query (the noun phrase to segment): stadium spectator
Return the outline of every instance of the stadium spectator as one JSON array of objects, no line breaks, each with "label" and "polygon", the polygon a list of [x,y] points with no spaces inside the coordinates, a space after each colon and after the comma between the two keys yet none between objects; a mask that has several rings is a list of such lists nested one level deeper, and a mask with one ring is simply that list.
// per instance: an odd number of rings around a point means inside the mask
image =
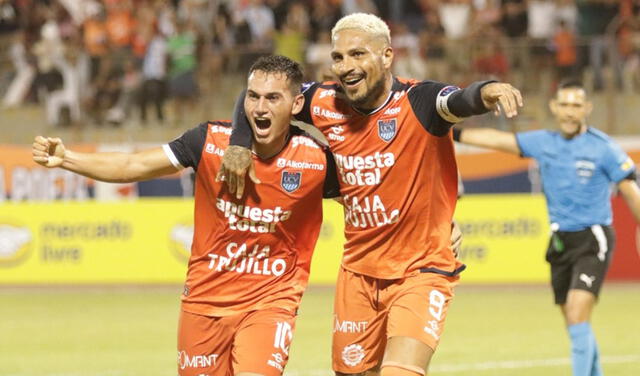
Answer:
[{"label": "stadium spectator", "polygon": [[474,9],[472,25],[474,35],[475,34],[484,35],[488,29],[491,29],[498,25],[501,19],[501,9],[499,0],[478,0],[474,1]]},{"label": "stadium spectator", "polygon": [[[373,6],[390,22],[404,24],[420,38],[420,69],[427,71],[426,77],[468,84],[479,72],[473,68],[474,48],[487,39],[487,30],[493,35],[496,22],[508,41],[502,48],[509,61],[510,80],[526,90],[538,88],[538,93],[545,93],[554,81],[549,79],[553,61],[553,52],[549,49],[554,29],[550,30],[550,36],[528,41],[525,30],[541,25],[555,24],[559,18],[566,20],[569,30],[581,18],[577,44],[592,45],[592,64],[578,52],[579,73],[593,64],[594,82],[599,82],[598,75],[606,64],[613,69],[617,84],[623,68],[626,77],[635,77],[636,70],[633,37],[635,26],[629,27],[627,22],[619,28],[612,27],[604,42],[590,39],[594,32],[583,34],[584,29],[600,28],[600,19],[609,19],[633,1],[587,0],[579,2],[580,10],[574,0],[408,0],[391,2],[378,0],[355,1],[321,0],[294,1],[288,0],[253,0],[239,1],[217,0],[121,0],[63,0],[40,1],[24,0],[1,0],[0,18],[0,95],[4,96],[12,80],[8,45],[12,39],[10,30],[25,31],[29,55],[46,20],[43,10],[51,8],[62,40],[81,38],[85,42],[77,56],[82,62],[87,54],[91,62],[91,73],[82,73],[91,80],[90,90],[83,90],[85,112],[96,113],[94,104],[104,97],[105,88],[101,63],[109,65],[108,75],[116,82],[121,82],[124,64],[132,56],[141,64],[155,27],[167,37],[175,35],[175,19],[191,24],[197,36],[198,49],[196,76],[201,95],[195,101],[207,114],[219,100],[212,94],[223,85],[238,85],[238,72],[245,71],[257,57],[275,51],[303,59],[308,47],[319,38],[319,33],[329,30],[342,15],[342,6],[347,11]],[[26,99],[35,98],[35,87],[28,87]],[[229,7],[229,12],[220,17],[220,8]],[[556,8],[552,17],[548,17],[550,4]],[[397,61],[405,60],[400,52]],[[87,118],[95,121],[100,115]],[[435,16],[440,11],[444,19]],[[41,86],[42,79],[38,79],[36,85]],[[224,80],[217,79],[224,72]],[[95,83],[100,77],[101,85]],[[630,78],[624,84],[634,81]]]},{"label": "stadium spectator", "polygon": [[392,46],[394,50],[394,63],[393,70],[395,75],[403,77],[427,77],[427,65],[420,55],[420,41],[417,35],[413,33],[409,30],[408,26],[403,23],[398,23],[394,29],[394,37],[392,41]]},{"label": "stadium spectator", "polygon": [[560,19],[559,22],[558,28],[553,38],[553,47],[555,51],[555,61],[556,79],[558,83],[562,78],[573,77],[577,76],[576,67],[577,69],[577,47],[574,33],[568,26],[564,19]]},{"label": "stadium spectator", "polygon": [[558,0],[556,7],[556,22],[559,24],[561,21],[565,23],[566,28],[574,34],[576,30],[577,20],[577,8],[574,0]]},{"label": "stadium spectator", "polygon": [[453,0],[449,2],[441,2],[438,9],[439,13],[439,18],[444,29],[446,41],[446,57],[450,75],[449,79],[453,82],[464,82],[468,80],[469,64],[470,55],[467,48],[460,48],[460,46],[465,45],[471,31],[471,21],[473,18],[473,10],[470,0]]},{"label": "stadium spectator", "polygon": [[142,77],[135,61],[132,56],[124,62],[123,71],[119,78],[119,85],[120,91],[116,102],[113,107],[109,109],[106,116],[106,120],[110,123],[115,125],[119,125],[125,122],[130,117],[132,108],[137,107],[138,105],[140,90],[142,83]]},{"label": "stadium spectator", "polygon": [[308,20],[305,9],[301,4],[292,4],[286,19],[280,29],[274,33],[274,38],[275,46],[274,53],[288,57],[295,61],[303,61],[307,38],[308,38]]},{"label": "stadium spectator", "polygon": [[239,3],[235,5],[234,20],[234,25],[236,33],[235,40],[239,48],[239,64],[235,64],[241,71],[253,63],[257,57],[272,52],[274,47],[275,17],[272,10],[264,4],[264,0],[251,0],[243,6]]},{"label": "stadium spectator", "polygon": [[35,67],[30,62],[30,56],[28,52],[27,39],[26,32],[20,31],[15,34],[13,43],[9,46],[9,55],[13,68],[14,73],[3,99],[3,107],[8,108],[15,107],[21,104],[27,95],[37,72]]},{"label": "stadium spectator", "polygon": [[90,88],[92,94],[86,100],[85,108],[87,113],[92,121],[97,125],[102,125],[105,120],[105,116],[108,110],[114,107],[120,97],[122,72],[115,63],[115,59],[107,55],[100,63],[100,68],[96,75]]},{"label": "stadium spectator", "polygon": [[126,62],[133,56],[132,45],[135,29],[136,31],[136,20],[133,15],[133,6],[130,0],[120,0],[116,1],[106,1],[106,10],[107,14],[105,24],[110,46],[109,57],[115,75],[121,76]]},{"label": "stadium spectator", "polygon": [[[493,82],[477,82],[463,90],[438,82],[401,79],[392,76],[393,51],[388,27],[382,20],[371,14],[356,13],[342,18],[332,30],[332,71],[338,82],[305,84],[305,106],[296,118],[316,126],[325,135],[336,158],[345,213],[345,249],[337,285],[334,310],[333,369],[338,374],[424,375],[442,334],[445,317],[460,273],[465,268],[455,257],[450,244],[453,211],[457,197],[458,177],[453,146],[449,134],[450,126],[466,117],[502,107],[507,117],[514,117],[522,104],[519,92],[508,84]],[[223,176],[238,199],[244,195],[244,171],[253,171],[250,149],[231,145],[225,153],[224,164],[218,176]],[[237,111],[233,118],[237,125],[231,143],[249,146],[251,129],[242,111]],[[367,323],[357,330],[348,330],[342,323]],[[253,185],[248,187],[249,196],[253,194]]]},{"label": "stadium spectator", "polygon": [[264,0],[250,0],[248,5],[241,11],[242,17],[247,23],[251,32],[252,42],[257,49],[260,45],[263,48],[271,46],[273,42],[273,33],[275,30],[275,17],[272,9],[271,9],[264,4]]},{"label": "stadium spectator", "polygon": [[18,9],[10,0],[0,0],[0,51],[5,51],[11,43],[11,36],[20,29]]},{"label": "stadium spectator", "polygon": [[[201,36],[204,38],[202,46],[201,67],[199,70],[199,87],[202,91],[202,96],[205,102],[208,100],[212,102],[216,100],[215,93],[219,92],[219,89],[224,80],[223,70],[228,69],[230,59],[234,53],[234,43],[231,16],[226,5],[220,4],[213,17],[211,33]],[[206,103],[204,107],[209,107]]]},{"label": "stadium spectator", "polygon": [[47,20],[41,28],[40,38],[34,45],[32,51],[37,60],[37,66],[38,72],[35,83],[36,88],[39,98],[46,102],[48,94],[61,88],[63,84],[63,79],[59,67],[64,57],[64,45],[61,39],[59,27],[53,18],[51,11],[47,8]]},{"label": "stadium spectator", "polygon": [[329,81],[333,79],[333,76],[330,69],[331,63],[330,55],[331,51],[331,35],[329,31],[323,31],[319,33],[317,41],[310,44],[306,52],[306,57],[305,61],[307,62],[308,69],[306,70],[310,76],[309,79],[312,81]]},{"label": "stadium spectator", "polygon": [[168,38],[167,43],[167,51],[170,59],[169,78],[170,93],[174,103],[174,124],[179,124],[183,121],[185,112],[187,108],[192,109],[198,92],[198,86],[196,81],[197,55],[197,36],[192,27],[187,21],[178,21],[176,33]]},{"label": "stadium spectator", "polygon": [[616,184],[637,219],[640,223],[640,191],[637,184],[634,163],[607,135],[587,125],[587,117],[593,108],[582,85],[576,82],[562,84],[549,105],[558,126],[558,131],[540,130],[514,134],[493,129],[474,128],[462,129],[453,136],[460,141],[467,144],[497,149],[535,159],[539,166],[551,224],[552,234],[546,255],[551,268],[551,281],[556,303],[561,309],[570,336],[574,376],[602,376],[597,343],[590,324],[590,319],[608,268],[614,247],[610,193],[610,183]]},{"label": "stadium spectator", "polygon": [[333,26],[341,18],[340,8],[332,2],[324,0],[312,0],[312,6],[310,16],[310,22],[312,31],[312,40],[317,41],[320,32],[330,31]]},{"label": "stadium spectator", "polygon": [[[298,64],[284,57],[273,56],[257,61],[250,71],[248,82],[249,95],[244,102],[244,107],[256,132],[254,151],[262,184],[256,186],[251,197],[241,202],[213,178],[221,163],[223,151],[228,146],[230,123],[222,121],[203,123],[166,145],[135,153],[80,153],[67,150],[60,139],[36,137],[33,147],[33,160],[46,167],[64,169],[98,180],[110,182],[130,182],[146,180],[174,173],[190,166],[196,171],[195,206],[195,228],[186,282],[184,286],[178,330],[179,376],[203,375],[268,376],[281,375],[288,360],[298,307],[308,280],[312,252],[319,234],[322,220],[322,198],[339,196],[335,165],[332,155],[301,130],[290,125],[291,117],[303,107],[303,98],[300,88],[303,77]],[[303,169],[279,165],[280,159],[288,161],[302,161],[316,167]]]},{"label": "stadium spectator", "polygon": [[297,4],[302,6],[302,4],[298,2],[294,2],[290,0],[265,0],[265,5],[273,12],[274,20],[274,26],[275,30],[282,30],[282,28],[285,24],[290,13],[290,6]]},{"label": "stadium spectator", "polygon": [[530,60],[529,45],[527,40],[528,16],[526,4],[525,0],[502,0],[502,16],[500,24],[503,32],[507,39],[505,51],[507,54],[510,66],[514,70],[513,80],[516,85],[526,92],[529,88],[528,77],[533,78],[529,73]]},{"label": "stadium spectator", "polygon": [[552,57],[550,46],[555,30],[556,4],[555,0],[532,0],[528,2],[528,29],[527,33],[530,45],[531,71],[527,73],[532,79],[530,83],[532,89],[542,90],[549,87],[551,80],[550,76],[552,67],[550,62]]},{"label": "stadium spectator", "polygon": [[90,61],[90,74],[91,84],[97,78],[105,58],[109,51],[109,38],[105,22],[105,14],[102,9],[98,9],[83,23],[83,32],[84,50],[89,57]]},{"label": "stadium spectator", "polygon": [[161,34],[159,30],[155,30],[146,50],[142,65],[142,86],[140,100],[140,114],[142,123],[145,124],[147,120],[147,107],[149,103],[154,105],[157,121],[161,123],[165,122],[164,104],[167,94],[167,43],[165,37]]},{"label": "stadium spectator", "polygon": [[[62,80],[62,84],[61,88],[48,94],[45,103],[47,115],[47,122],[52,126],[78,124],[81,119],[81,95],[83,63],[79,56],[79,50],[71,45],[67,45],[64,51],[64,55],[57,63],[57,67],[61,74]],[[68,113],[68,117],[63,115]]]},{"label": "stadium spectator", "polygon": [[588,60],[593,76],[593,90],[597,92],[604,89],[604,79],[603,70],[606,57],[613,71],[615,82],[618,88],[622,88],[622,82],[621,71],[618,62],[618,57],[616,49],[616,44],[612,42],[612,37],[608,32],[608,28],[611,23],[617,14],[619,6],[617,0],[585,0],[577,2],[578,19],[577,24],[578,33],[579,37],[584,38],[588,40]]},{"label": "stadium spectator", "polygon": [[489,38],[488,41],[479,46],[480,51],[475,57],[473,64],[476,72],[479,77],[491,77],[495,79],[503,81],[508,78],[509,70],[508,60],[501,47],[499,39],[493,39]]},{"label": "stadium spectator", "polygon": [[424,16],[425,21],[423,29],[420,33],[421,55],[426,65],[427,71],[426,77],[438,81],[445,81],[448,77],[448,66],[445,57],[445,34],[439,18],[439,14],[436,9],[431,8],[427,10]]},{"label": "stadium spectator", "polygon": [[619,46],[620,56],[622,60],[623,78],[624,88],[626,92],[633,92],[640,88],[640,20],[637,13],[640,9],[640,3],[630,1],[622,1],[620,15],[620,24],[618,32]]}]

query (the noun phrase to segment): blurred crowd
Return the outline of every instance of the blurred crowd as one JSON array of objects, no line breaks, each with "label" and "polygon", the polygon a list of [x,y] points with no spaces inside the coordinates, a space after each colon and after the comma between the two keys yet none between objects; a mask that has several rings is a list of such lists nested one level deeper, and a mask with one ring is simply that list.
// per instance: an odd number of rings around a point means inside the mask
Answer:
[{"label": "blurred crowd", "polygon": [[242,74],[257,56],[270,53],[282,54],[305,63],[309,80],[330,79],[330,29],[342,15],[357,12],[377,13],[390,24],[395,55],[394,72],[402,76],[440,80],[464,85],[472,80],[491,77],[512,82],[525,91],[551,91],[560,77],[587,75],[594,91],[610,88],[632,91],[640,88],[640,0],[234,0],[0,0],[0,96],[3,109],[26,103],[40,103],[45,107],[48,122],[53,125],[83,122],[118,125],[131,118],[142,123],[178,122],[201,98],[213,95],[224,77]]}]

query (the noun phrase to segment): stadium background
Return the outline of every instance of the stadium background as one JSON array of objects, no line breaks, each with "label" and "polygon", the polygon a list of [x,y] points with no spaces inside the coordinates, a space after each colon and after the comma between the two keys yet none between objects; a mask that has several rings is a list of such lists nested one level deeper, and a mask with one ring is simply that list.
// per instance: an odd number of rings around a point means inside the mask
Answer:
[{"label": "stadium background", "polygon": [[[203,120],[229,118],[232,105],[245,80],[244,71],[257,55],[276,51],[306,63],[308,79],[320,79],[327,70],[327,31],[339,16],[359,10],[377,12],[391,25],[396,56],[394,70],[398,75],[434,78],[463,86],[475,79],[494,78],[512,82],[524,91],[525,108],[515,121],[488,115],[465,122],[465,126],[486,125],[516,131],[554,127],[546,104],[560,78],[574,75],[585,81],[596,106],[590,123],[613,135],[636,162],[640,162],[640,138],[638,134],[640,7],[637,1],[612,1],[424,0],[240,1],[186,0],[178,1],[0,0],[0,307],[0,375],[175,375],[175,333],[180,285],[183,280],[192,229],[192,175],[188,172],[143,183],[118,185],[99,183],[62,171],[42,169],[30,161],[30,142],[36,134],[59,136],[73,149],[88,151],[134,150],[167,142]],[[466,190],[455,214],[466,236],[460,257],[467,264],[442,344],[431,367],[433,375],[569,375],[568,343],[547,285],[548,273],[543,254],[549,230],[536,165],[519,157],[459,146],[459,166]],[[614,261],[593,323],[602,347],[604,368],[608,375],[640,375],[640,248],[640,232],[621,197],[613,197],[617,243]],[[332,290],[341,251],[342,212],[335,203],[326,202],[324,223],[313,263],[310,288],[302,307],[288,375],[329,375]],[[184,73],[194,74],[197,85],[189,98],[176,98],[170,82]],[[152,99],[154,80],[160,82],[162,122],[149,103],[147,122],[142,119],[141,103]],[[190,59],[170,59],[184,50],[152,52],[153,40],[170,45],[183,41]],[[163,75],[145,68],[145,61],[166,65]],[[184,29],[192,38],[177,38]]]}]

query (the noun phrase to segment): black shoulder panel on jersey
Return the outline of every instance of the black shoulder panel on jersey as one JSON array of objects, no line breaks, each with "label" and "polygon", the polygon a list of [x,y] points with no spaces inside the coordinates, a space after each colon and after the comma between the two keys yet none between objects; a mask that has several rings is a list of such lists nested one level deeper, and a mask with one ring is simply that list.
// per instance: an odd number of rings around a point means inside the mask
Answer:
[{"label": "black shoulder panel on jersey", "polygon": [[[203,123],[187,131],[180,137],[169,143],[169,146],[180,164],[185,167],[191,167],[196,171],[201,159],[201,156],[206,140],[209,123]],[[230,126],[229,122],[215,122],[215,124],[221,125]]]},{"label": "black shoulder panel on jersey", "polygon": [[311,106],[312,100],[318,88],[322,86],[321,84],[315,82],[310,84],[303,84],[303,93],[305,100],[302,110],[295,116],[296,119],[305,122],[305,123],[313,125]]},{"label": "black shoulder panel on jersey", "polygon": [[438,137],[447,135],[453,123],[448,122],[438,115],[436,108],[436,100],[439,92],[448,85],[438,82],[425,80],[412,87],[407,94],[412,108],[422,126],[431,134]]},{"label": "black shoulder panel on jersey", "polygon": [[404,82],[400,81],[396,76],[395,78],[394,76],[391,90],[395,92],[400,91],[406,91],[410,89],[413,85],[412,83],[408,82]]},{"label": "black shoulder panel on jersey", "polygon": [[323,189],[323,198],[333,198],[341,196],[340,189],[337,172],[337,168],[336,163],[334,159],[333,154],[328,148],[324,148],[327,163],[326,174]]},{"label": "black shoulder panel on jersey", "polygon": [[227,120],[216,120],[214,121],[209,121],[208,124],[221,126],[228,127],[228,128],[232,127],[232,122]]}]

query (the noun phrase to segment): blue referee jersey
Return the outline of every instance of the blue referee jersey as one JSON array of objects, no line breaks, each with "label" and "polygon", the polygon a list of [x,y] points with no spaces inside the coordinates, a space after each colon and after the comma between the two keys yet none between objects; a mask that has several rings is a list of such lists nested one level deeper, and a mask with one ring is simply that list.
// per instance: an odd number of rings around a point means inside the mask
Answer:
[{"label": "blue referee jersey", "polygon": [[562,231],[579,231],[595,225],[610,225],[612,221],[612,214],[610,198],[613,183],[618,183],[632,173],[635,169],[634,163],[622,149],[608,136],[599,130],[589,127],[586,132],[571,139],[566,139],[557,131],[542,130],[518,133],[516,137],[522,156],[535,158],[539,166],[550,219]]}]

